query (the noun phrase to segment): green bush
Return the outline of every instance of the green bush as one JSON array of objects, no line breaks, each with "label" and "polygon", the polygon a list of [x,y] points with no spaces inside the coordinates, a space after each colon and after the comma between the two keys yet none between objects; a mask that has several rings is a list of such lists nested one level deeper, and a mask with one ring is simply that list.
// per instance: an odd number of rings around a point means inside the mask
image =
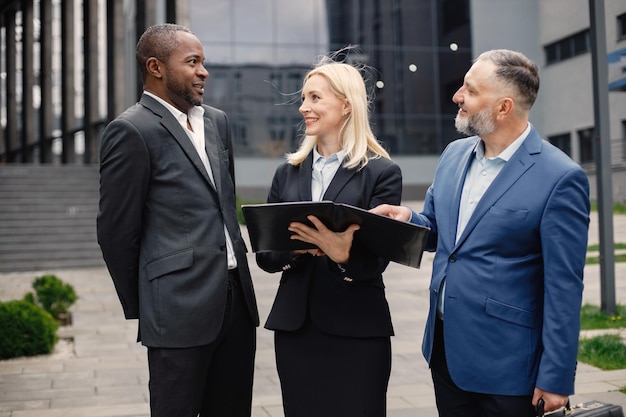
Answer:
[{"label": "green bush", "polygon": [[245,218],[241,206],[245,204],[258,204],[265,203],[265,201],[253,200],[249,200],[243,199],[238,196],[236,196],[236,204],[237,216],[239,224],[244,225],[246,225]]},{"label": "green bush", "polygon": [[12,300],[4,303],[0,302],[0,359],[47,354],[52,351],[57,340],[56,331],[59,325],[55,319],[44,309],[25,300]]},{"label": "green bush", "polygon": [[48,312],[57,320],[63,321],[68,313],[70,306],[77,300],[77,296],[73,287],[69,284],[65,283],[55,275],[44,275],[35,279],[32,286],[36,294],[28,293],[25,295],[24,300],[28,301],[40,306]]}]

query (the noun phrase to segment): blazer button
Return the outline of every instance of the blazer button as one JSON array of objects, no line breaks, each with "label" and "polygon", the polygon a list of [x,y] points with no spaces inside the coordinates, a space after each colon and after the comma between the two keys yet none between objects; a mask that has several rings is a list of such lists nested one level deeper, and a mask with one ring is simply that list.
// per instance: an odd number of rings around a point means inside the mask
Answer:
[{"label": "blazer button", "polygon": [[219,248],[221,250],[219,251],[224,251],[226,250],[226,246],[225,244],[221,244]]},{"label": "blazer button", "polygon": [[456,262],[457,259],[455,254],[452,254],[449,258],[450,262],[452,262],[452,263]]}]

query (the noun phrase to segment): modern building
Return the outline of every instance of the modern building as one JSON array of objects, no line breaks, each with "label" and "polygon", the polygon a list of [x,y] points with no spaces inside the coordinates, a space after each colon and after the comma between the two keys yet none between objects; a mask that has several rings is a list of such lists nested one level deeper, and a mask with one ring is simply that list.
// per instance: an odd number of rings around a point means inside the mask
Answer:
[{"label": "modern building", "polygon": [[452,125],[457,106],[450,100],[475,56],[486,49],[505,48],[520,50],[539,64],[542,84],[531,122],[545,138],[556,144],[587,170],[595,197],[595,145],[589,3],[600,1],[604,4],[609,73],[610,138],[612,152],[614,200],[626,203],[626,3],[620,0],[214,0],[208,3],[201,0],[2,0],[0,8],[0,162],[17,163],[97,164],[98,133],[103,125],[137,100],[141,88],[134,60],[134,45],[143,28],[155,22],[173,21],[190,26],[203,43],[210,76],[205,101],[228,111],[233,125],[238,191],[246,199],[264,199],[276,166],[283,160],[283,154],[296,148],[302,135],[301,119],[297,110],[302,77],[320,56],[339,51],[336,58],[362,65],[372,97],[372,116],[374,131],[403,169],[404,199],[420,199],[431,182],[438,156],[447,143],[459,136]]},{"label": "modern building", "polygon": [[[208,69],[214,73],[213,88],[206,94],[206,102],[220,105],[230,113],[240,138],[244,138],[238,150],[238,184],[244,195],[262,198],[276,166],[282,159],[279,154],[296,147],[301,136],[296,108],[300,76],[313,64],[318,56],[352,46],[348,51],[343,50],[339,58],[368,66],[367,80],[373,94],[372,117],[375,132],[404,170],[405,199],[420,199],[431,180],[439,154],[446,144],[459,136],[452,125],[456,107],[451,100],[473,58],[485,50],[496,48],[514,49],[523,52],[540,65],[541,90],[532,112],[532,123],[543,136],[565,151],[589,172],[593,199],[595,195],[595,152],[589,0],[419,0],[308,0],[295,3],[289,0],[239,1],[217,0],[203,10],[201,0],[190,0],[190,23],[205,45]],[[610,87],[610,138],[612,154],[614,200],[626,202],[626,19],[626,4],[621,0],[604,0]],[[266,72],[263,84],[259,78],[261,67]]]},{"label": "modern building", "polygon": [[[597,150],[594,115],[591,49],[590,4],[599,0],[502,1],[472,0],[472,35],[474,51],[505,47],[520,50],[540,64],[541,88],[533,113],[533,122],[544,137],[562,149],[585,168],[590,178],[592,198],[596,198],[596,173],[595,154]],[[600,139],[610,141],[613,176],[613,200],[626,204],[626,2],[619,0],[601,0],[604,6],[608,73],[609,125],[610,137]]]}]

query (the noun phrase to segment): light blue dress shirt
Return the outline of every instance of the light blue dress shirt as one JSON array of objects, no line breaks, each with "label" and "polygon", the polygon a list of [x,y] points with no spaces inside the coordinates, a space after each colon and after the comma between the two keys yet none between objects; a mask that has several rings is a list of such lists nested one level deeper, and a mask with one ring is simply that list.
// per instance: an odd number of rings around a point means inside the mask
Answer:
[{"label": "light blue dress shirt", "polygon": [[312,201],[321,201],[329,185],[340,166],[346,154],[346,151],[342,150],[329,156],[326,158],[319,154],[316,146],[313,150],[312,182],[311,186],[312,196]]}]

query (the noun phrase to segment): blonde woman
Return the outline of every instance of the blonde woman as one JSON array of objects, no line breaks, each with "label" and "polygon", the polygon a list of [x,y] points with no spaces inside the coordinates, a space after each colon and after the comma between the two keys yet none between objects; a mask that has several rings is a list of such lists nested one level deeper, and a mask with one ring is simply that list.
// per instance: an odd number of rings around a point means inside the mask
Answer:
[{"label": "blonde woman", "polygon": [[[279,288],[265,327],[275,332],[275,351],[286,417],[325,416],[378,417],[386,415],[386,394],[391,365],[390,337],[393,329],[382,276],[388,262],[363,248],[353,238],[360,226],[352,225],[342,232],[331,232],[316,217],[311,217],[314,228],[301,223],[291,223],[290,228],[296,239],[315,244],[318,249],[295,252],[266,252],[257,254],[257,264],[267,272],[282,272]],[[286,162],[276,169],[267,202],[330,200],[369,209],[381,204],[400,204],[402,188],[401,171],[375,137],[369,124],[369,102],[363,77],[355,67],[327,59],[307,74],[304,79],[300,109],[306,128],[306,135],[299,149],[288,156]]]}]

